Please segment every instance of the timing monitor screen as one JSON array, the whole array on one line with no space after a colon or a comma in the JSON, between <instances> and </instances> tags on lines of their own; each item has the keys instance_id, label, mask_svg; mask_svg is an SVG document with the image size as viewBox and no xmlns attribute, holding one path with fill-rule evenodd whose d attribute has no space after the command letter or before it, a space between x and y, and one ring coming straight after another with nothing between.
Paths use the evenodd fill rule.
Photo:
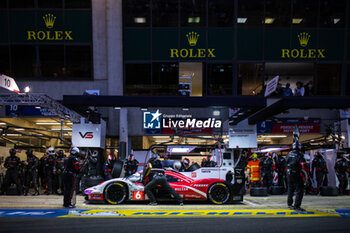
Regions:
<instances>
[{"instance_id":1,"label":"timing monitor screen","mask_svg":"<svg viewBox=\"0 0 350 233\"><path fill-rule=\"evenodd\" d=\"M226 159L227 160L231 159L231 153L224 153L223 155L223 159Z\"/></svg>"}]
</instances>

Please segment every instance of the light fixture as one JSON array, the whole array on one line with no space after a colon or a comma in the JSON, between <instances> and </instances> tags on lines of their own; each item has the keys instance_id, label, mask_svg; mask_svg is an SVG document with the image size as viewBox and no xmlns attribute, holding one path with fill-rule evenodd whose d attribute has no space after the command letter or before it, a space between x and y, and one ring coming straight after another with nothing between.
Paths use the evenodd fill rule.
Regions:
<instances>
[{"instance_id":1,"label":"light fixture","mask_svg":"<svg viewBox=\"0 0 350 233\"><path fill-rule=\"evenodd\" d=\"M197 147L194 146L170 146L167 148L167 152L172 153L189 153Z\"/></svg>"},{"instance_id":2,"label":"light fixture","mask_svg":"<svg viewBox=\"0 0 350 233\"><path fill-rule=\"evenodd\" d=\"M119 110L122 108L120 107L114 107L114 109Z\"/></svg>"},{"instance_id":3,"label":"light fixture","mask_svg":"<svg viewBox=\"0 0 350 233\"><path fill-rule=\"evenodd\" d=\"M135 23L141 24L146 23L146 18L144 17L135 17L134 20Z\"/></svg>"},{"instance_id":4,"label":"light fixture","mask_svg":"<svg viewBox=\"0 0 350 233\"><path fill-rule=\"evenodd\" d=\"M265 24L272 24L275 20L275 18L265 18Z\"/></svg>"},{"instance_id":5,"label":"light fixture","mask_svg":"<svg viewBox=\"0 0 350 233\"><path fill-rule=\"evenodd\" d=\"M188 23L200 23L200 17L189 17L188 19Z\"/></svg>"},{"instance_id":6,"label":"light fixture","mask_svg":"<svg viewBox=\"0 0 350 233\"><path fill-rule=\"evenodd\" d=\"M163 138L169 139L171 137L169 136L153 136L153 138L160 138L165 139Z\"/></svg>"},{"instance_id":7,"label":"light fixture","mask_svg":"<svg viewBox=\"0 0 350 233\"><path fill-rule=\"evenodd\" d=\"M237 18L237 22L238 24L242 24L246 23L247 19L248 18Z\"/></svg>"},{"instance_id":8,"label":"light fixture","mask_svg":"<svg viewBox=\"0 0 350 233\"><path fill-rule=\"evenodd\" d=\"M36 106L35 109L41 109L41 107L40 106Z\"/></svg>"},{"instance_id":9,"label":"light fixture","mask_svg":"<svg viewBox=\"0 0 350 233\"><path fill-rule=\"evenodd\" d=\"M62 129L60 128L53 128L50 130L55 131L59 131ZM73 129L67 128L63 128L63 131L70 131Z\"/></svg>"},{"instance_id":10,"label":"light fixture","mask_svg":"<svg viewBox=\"0 0 350 233\"><path fill-rule=\"evenodd\" d=\"M167 142L170 140L155 140L156 143L160 143Z\"/></svg>"},{"instance_id":11,"label":"light fixture","mask_svg":"<svg viewBox=\"0 0 350 233\"><path fill-rule=\"evenodd\" d=\"M60 125L60 123L56 122L36 122L37 125Z\"/></svg>"},{"instance_id":12,"label":"light fixture","mask_svg":"<svg viewBox=\"0 0 350 233\"><path fill-rule=\"evenodd\" d=\"M244 115L244 113L243 112L239 112L238 115Z\"/></svg>"},{"instance_id":13,"label":"light fixture","mask_svg":"<svg viewBox=\"0 0 350 233\"><path fill-rule=\"evenodd\" d=\"M271 152L278 151L288 150L291 148L287 147L282 148L276 147L278 148L274 147L276 148L266 148L255 151L252 152L256 152L261 153Z\"/></svg>"},{"instance_id":14,"label":"light fixture","mask_svg":"<svg viewBox=\"0 0 350 233\"><path fill-rule=\"evenodd\" d=\"M0 125L6 125L6 123L2 122L0 122Z\"/></svg>"},{"instance_id":15,"label":"light fixture","mask_svg":"<svg viewBox=\"0 0 350 233\"><path fill-rule=\"evenodd\" d=\"M29 93L30 91L30 87L28 86L27 85L24 89L25 94L26 93Z\"/></svg>"},{"instance_id":16,"label":"light fixture","mask_svg":"<svg viewBox=\"0 0 350 233\"><path fill-rule=\"evenodd\" d=\"M141 111L148 111L148 108L141 108Z\"/></svg>"},{"instance_id":17,"label":"light fixture","mask_svg":"<svg viewBox=\"0 0 350 233\"><path fill-rule=\"evenodd\" d=\"M189 111L189 108L184 108L181 110L185 111Z\"/></svg>"},{"instance_id":18,"label":"light fixture","mask_svg":"<svg viewBox=\"0 0 350 233\"><path fill-rule=\"evenodd\" d=\"M259 137L266 138L285 138L288 136L286 135L262 135Z\"/></svg>"},{"instance_id":19,"label":"light fixture","mask_svg":"<svg viewBox=\"0 0 350 233\"><path fill-rule=\"evenodd\" d=\"M256 141L261 142L271 142L273 140L269 139L259 139Z\"/></svg>"},{"instance_id":20,"label":"light fixture","mask_svg":"<svg viewBox=\"0 0 350 233\"><path fill-rule=\"evenodd\" d=\"M340 18L334 18L333 20L334 24L337 24L340 20Z\"/></svg>"},{"instance_id":21,"label":"light fixture","mask_svg":"<svg viewBox=\"0 0 350 233\"><path fill-rule=\"evenodd\" d=\"M303 18L293 18L292 21L293 24L300 24L303 20Z\"/></svg>"},{"instance_id":22,"label":"light fixture","mask_svg":"<svg viewBox=\"0 0 350 233\"><path fill-rule=\"evenodd\" d=\"M24 131L26 129L22 128L16 128L13 130L20 131Z\"/></svg>"},{"instance_id":23,"label":"light fixture","mask_svg":"<svg viewBox=\"0 0 350 233\"><path fill-rule=\"evenodd\" d=\"M213 116L220 116L220 111L218 110L214 110L213 112Z\"/></svg>"},{"instance_id":24,"label":"light fixture","mask_svg":"<svg viewBox=\"0 0 350 233\"><path fill-rule=\"evenodd\" d=\"M20 134L14 134L8 133L10 134L6 134L6 136L23 136Z\"/></svg>"}]
</instances>

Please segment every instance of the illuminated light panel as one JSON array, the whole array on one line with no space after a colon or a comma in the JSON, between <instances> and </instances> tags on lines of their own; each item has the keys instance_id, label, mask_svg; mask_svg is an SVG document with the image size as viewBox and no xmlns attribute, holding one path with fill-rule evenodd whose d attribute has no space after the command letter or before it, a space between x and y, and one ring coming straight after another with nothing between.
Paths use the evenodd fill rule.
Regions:
<instances>
[{"instance_id":1,"label":"illuminated light panel","mask_svg":"<svg viewBox=\"0 0 350 233\"><path fill-rule=\"evenodd\" d=\"M60 128L53 128L51 130L55 131L59 131L62 129ZM67 128L63 128L64 131L70 131L73 129Z\"/></svg>"},{"instance_id":2,"label":"illuminated light panel","mask_svg":"<svg viewBox=\"0 0 350 233\"><path fill-rule=\"evenodd\" d=\"M285 138L288 136L286 135L262 135L259 137L264 138Z\"/></svg>"},{"instance_id":3,"label":"illuminated light panel","mask_svg":"<svg viewBox=\"0 0 350 233\"><path fill-rule=\"evenodd\" d=\"M237 18L237 22L238 24L242 24L246 23L247 19L248 18Z\"/></svg>"},{"instance_id":4,"label":"illuminated light panel","mask_svg":"<svg viewBox=\"0 0 350 233\"><path fill-rule=\"evenodd\" d=\"M24 131L26 129L22 128L16 128L13 130L20 131Z\"/></svg>"},{"instance_id":5,"label":"illuminated light panel","mask_svg":"<svg viewBox=\"0 0 350 233\"><path fill-rule=\"evenodd\" d=\"M340 20L340 18L334 18L333 21L334 24L337 24Z\"/></svg>"},{"instance_id":6,"label":"illuminated light panel","mask_svg":"<svg viewBox=\"0 0 350 233\"><path fill-rule=\"evenodd\" d=\"M293 24L300 24L303 20L303 18L293 18L292 21Z\"/></svg>"},{"instance_id":7,"label":"illuminated light panel","mask_svg":"<svg viewBox=\"0 0 350 233\"><path fill-rule=\"evenodd\" d=\"M134 20L135 23L142 24L146 23L146 18L144 17L135 17Z\"/></svg>"},{"instance_id":8,"label":"illuminated light panel","mask_svg":"<svg viewBox=\"0 0 350 233\"><path fill-rule=\"evenodd\" d=\"M289 148L283 147L285 148L267 148L260 150L252 151L254 152L263 153L270 152L279 151L288 150L291 148L287 147Z\"/></svg>"},{"instance_id":9,"label":"illuminated light panel","mask_svg":"<svg viewBox=\"0 0 350 233\"><path fill-rule=\"evenodd\" d=\"M169 136L153 136L153 138L162 138L165 139L163 138L168 139L171 137Z\"/></svg>"},{"instance_id":10,"label":"illuminated light panel","mask_svg":"<svg viewBox=\"0 0 350 233\"><path fill-rule=\"evenodd\" d=\"M271 142L273 140L269 139L259 139L256 141L261 142Z\"/></svg>"},{"instance_id":11,"label":"illuminated light panel","mask_svg":"<svg viewBox=\"0 0 350 233\"><path fill-rule=\"evenodd\" d=\"M272 24L275 20L275 18L265 18L265 24Z\"/></svg>"},{"instance_id":12,"label":"illuminated light panel","mask_svg":"<svg viewBox=\"0 0 350 233\"><path fill-rule=\"evenodd\" d=\"M168 147L167 150L169 153L189 153L197 147L191 146L189 147Z\"/></svg>"},{"instance_id":13,"label":"illuminated light panel","mask_svg":"<svg viewBox=\"0 0 350 233\"><path fill-rule=\"evenodd\" d=\"M188 23L200 23L200 17L189 17L188 19Z\"/></svg>"},{"instance_id":14,"label":"illuminated light panel","mask_svg":"<svg viewBox=\"0 0 350 233\"><path fill-rule=\"evenodd\" d=\"M38 122L35 124L40 125L60 125L60 123L58 122Z\"/></svg>"}]
</instances>

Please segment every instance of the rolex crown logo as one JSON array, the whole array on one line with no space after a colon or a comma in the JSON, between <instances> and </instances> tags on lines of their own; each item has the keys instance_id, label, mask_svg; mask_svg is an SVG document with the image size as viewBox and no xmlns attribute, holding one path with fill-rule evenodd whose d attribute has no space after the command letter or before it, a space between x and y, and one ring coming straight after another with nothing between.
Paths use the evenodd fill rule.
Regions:
<instances>
[{"instance_id":1,"label":"rolex crown logo","mask_svg":"<svg viewBox=\"0 0 350 233\"><path fill-rule=\"evenodd\" d=\"M53 28L55 21L56 17L52 14L45 14L45 16L43 16L43 17L46 27L50 29Z\"/></svg>"},{"instance_id":2,"label":"rolex crown logo","mask_svg":"<svg viewBox=\"0 0 350 233\"><path fill-rule=\"evenodd\" d=\"M300 45L303 47L307 46L310 36L308 33L304 32L300 33L298 36Z\"/></svg>"},{"instance_id":3,"label":"rolex crown logo","mask_svg":"<svg viewBox=\"0 0 350 233\"><path fill-rule=\"evenodd\" d=\"M188 40L190 46L196 46L199 36L199 34L195 32L188 32L190 33L186 34L186 36Z\"/></svg>"}]
</instances>

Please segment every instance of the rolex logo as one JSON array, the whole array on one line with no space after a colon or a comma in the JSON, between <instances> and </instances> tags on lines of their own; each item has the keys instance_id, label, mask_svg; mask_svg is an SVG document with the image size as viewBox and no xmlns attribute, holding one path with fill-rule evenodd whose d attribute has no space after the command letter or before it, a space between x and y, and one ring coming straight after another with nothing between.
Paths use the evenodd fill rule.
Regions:
<instances>
[{"instance_id":1,"label":"rolex logo","mask_svg":"<svg viewBox=\"0 0 350 233\"><path fill-rule=\"evenodd\" d=\"M199 36L199 34L195 32L188 32L190 33L186 34L186 36L188 40L190 46L196 46Z\"/></svg>"},{"instance_id":2,"label":"rolex logo","mask_svg":"<svg viewBox=\"0 0 350 233\"><path fill-rule=\"evenodd\" d=\"M45 16L43 16L44 22L47 28L51 29L52 28L53 28L55 21L56 17L52 14L45 14Z\"/></svg>"},{"instance_id":3,"label":"rolex logo","mask_svg":"<svg viewBox=\"0 0 350 233\"><path fill-rule=\"evenodd\" d=\"M310 36L308 33L304 32L300 33L298 36L300 45L303 47L306 47L308 43Z\"/></svg>"}]
</instances>

